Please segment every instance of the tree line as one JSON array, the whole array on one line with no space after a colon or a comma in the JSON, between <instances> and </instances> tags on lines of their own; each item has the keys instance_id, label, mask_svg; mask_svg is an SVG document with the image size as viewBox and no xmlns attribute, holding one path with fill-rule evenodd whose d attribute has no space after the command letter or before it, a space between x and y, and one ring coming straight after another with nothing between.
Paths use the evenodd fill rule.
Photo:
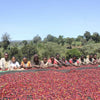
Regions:
<instances>
[{"instance_id":1,"label":"tree line","mask_svg":"<svg viewBox=\"0 0 100 100\"><path fill-rule=\"evenodd\" d=\"M10 38L10 35L8 33L4 33L1 38L3 40L0 43L0 57L2 57L4 52L8 52L10 56L10 58L14 55L18 58L19 62L21 60L23 56L25 56L30 60L33 55L37 53L39 54L41 59L42 59L43 56L51 57L49 56L53 54L59 53L63 56L66 56L67 58L71 55L74 55L75 54L79 56L82 54L84 54L85 50L82 50L85 48L82 48L83 47L88 44L91 43L99 43L100 41L100 36L98 32L94 32L92 35L90 32L86 31L83 36L81 35L80 35L76 38L71 38L69 37L65 38L61 35L58 36L60 37L56 37L50 34L46 35L48 36L46 37L42 40L42 38L38 35L35 36L32 40L28 41L26 40L14 42L14 41L12 42ZM76 47L80 46L81 48L78 48ZM75 48L73 48L74 46ZM86 54L88 54L87 52Z\"/></svg>"}]
</instances>

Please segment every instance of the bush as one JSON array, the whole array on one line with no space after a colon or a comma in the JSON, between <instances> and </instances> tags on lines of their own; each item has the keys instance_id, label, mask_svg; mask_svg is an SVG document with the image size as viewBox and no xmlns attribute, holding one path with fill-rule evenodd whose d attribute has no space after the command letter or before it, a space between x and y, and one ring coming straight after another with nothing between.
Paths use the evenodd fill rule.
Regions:
<instances>
[{"instance_id":1,"label":"bush","mask_svg":"<svg viewBox=\"0 0 100 100\"><path fill-rule=\"evenodd\" d=\"M21 48L21 49L23 56L25 56L29 59L27 60L31 60L32 56L37 53L37 49L33 46L31 45L27 45Z\"/></svg>"},{"instance_id":2,"label":"bush","mask_svg":"<svg viewBox=\"0 0 100 100\"><path fill-rule=\"evenodd\" d=\"M66 46L59 45L56 43L50 42L46 42L48 43L41 43L37 45L38 47L37 46L38 54L40 57L41 60L44 56L47 56L48 58L52 55L55 56L57 52L58 53L62 56L65 56ZM40 46L40 44L41 44L41 45Z\"/></svg>"},{"instance_id":3,"label":"bush","mask_svg":"<svg viewBox=\"0 0 100 100\"><path fill-rule=\"evenodd\" d=\"M14 47L10 48L9 55L10 59L13 57L11 56L16 56L18 53L18 48L17 47Z\"/></svg>"},{"instance_id":4,"label":"bush","mask_svg":"<svg viewBox=\"0 0 100 100\"><path fill-rule=\"evenodd\" d=\"M90 54L98 54L99 57L100 55L100 46L99 48L100 44L99 43L95 44L97 43L93 44L89 44L79 49L80 51L80 53L81 51L83 55L84 54L86 56Z\"/></svg>"},{"instance_id":5,"label":"bush","mask_svg":"<svg viewBox=\"0 0 100 100\"><path fill-rule=\"evenodd\" d=\"M0 60L2 56L1 52L0 51Z\"/></svg>"},{"instance_id":6,"label":"bush","mask_svg":"<svg viewBox=\"0 0 100 100\"><path fill-rule=\"evenodd\" d=\"M78 58L79 57L83 54L77 49L75 47L74 49L68 50L66 53L66 57L68 60L74 56L75 54Z\"/></svg>"}]
</instances>

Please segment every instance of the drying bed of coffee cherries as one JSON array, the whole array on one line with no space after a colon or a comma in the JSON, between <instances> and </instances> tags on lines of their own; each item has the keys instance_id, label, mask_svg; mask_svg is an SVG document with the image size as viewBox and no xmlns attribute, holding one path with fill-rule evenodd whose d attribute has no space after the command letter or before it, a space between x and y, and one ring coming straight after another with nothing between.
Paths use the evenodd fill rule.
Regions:
<instances>
[{"instance_id":1,"label":"drying bed of coffee cherries","mask_svg":"<svg viewBox=\"0 0 100 100\"><path fill-rule=\"evenodd\" d=\"M41 71L32 72L21 72L9 73L11 74L5 73L5 74L0 76L0 100L100 100L100 69L99 67L94 68L94 67L90 69L86 69L78 70L74 69L69 71L70 72L64 71L66 72L59 71L64 69L62 68L60 68L58 72L57 69L53 70ZM64 70L67 69L66 67Z\"/></svg>"}]
</instances>

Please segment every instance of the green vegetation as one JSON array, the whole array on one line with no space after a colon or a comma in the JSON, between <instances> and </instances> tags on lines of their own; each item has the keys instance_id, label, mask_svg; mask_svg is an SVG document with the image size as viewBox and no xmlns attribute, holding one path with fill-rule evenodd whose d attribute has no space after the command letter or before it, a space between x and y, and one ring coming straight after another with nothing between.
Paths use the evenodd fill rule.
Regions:
<instances>
[{"instance_id":1,"label":"green vegetation","mask_svg":"<svg viewBox=\"0 0 100 100\"><path fill-rule=\"evenodd\" d=\"M87 31L86 31L83 36L79 36L76 38L68 38L70 37L64 38L64 37L60 35L58 38L49 34L46 38L45 37L43 41L39 35L37 35L32 39L34 40L26 41L28 40L18 41L11 41L10 39L10 35L6 33L1 37L2 39L2 41L0 43L0 58L3 57L4 52L8 52L10 56L9 56L11 60L12 55L13 56L17 56L16 57L20 63L20 60L21 62L23 56L26 56L30 61L32 57L36 52L39 56L41 60L44 56L47 56L48 58L52 55L56 56L56 53L58 53L62 56L64 56L68 59L74 55L78 56L79 58L81 55L85 55L85 56L89 54L98 54L99 58L100 56L100 37L99 33L95 32L92 36L91 33Z\"/></svg>"}]
</instances>

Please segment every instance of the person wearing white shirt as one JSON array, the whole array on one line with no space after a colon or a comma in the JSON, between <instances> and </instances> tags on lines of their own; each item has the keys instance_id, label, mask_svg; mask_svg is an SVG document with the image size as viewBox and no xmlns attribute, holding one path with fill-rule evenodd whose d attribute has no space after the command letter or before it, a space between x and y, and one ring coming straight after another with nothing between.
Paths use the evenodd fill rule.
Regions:
<instances>
[{"instance_id":1,"label":"person wearing white shirt","mask_svg":"<svg viewBox=\"0 0 100 100\"><path fill-rule=\"evenodd\" d=\"M10 65L10 62L8 53L7 52L4 54L4 58L1 58L0 63L0 67L2 70L9 69Z\"/></svg>"},{"instance_id":2,"label":"person wearing white shirt","mask_svg":"<svg viewBox=\"0 0 100 100\"><path fill-rule=\"evenodd\" d=\"M15 69L19 69L20 67L19 62L16 61L16 57L13 56L11 60L10 67L11 70Z\"/></svg>"}]
</instances>

